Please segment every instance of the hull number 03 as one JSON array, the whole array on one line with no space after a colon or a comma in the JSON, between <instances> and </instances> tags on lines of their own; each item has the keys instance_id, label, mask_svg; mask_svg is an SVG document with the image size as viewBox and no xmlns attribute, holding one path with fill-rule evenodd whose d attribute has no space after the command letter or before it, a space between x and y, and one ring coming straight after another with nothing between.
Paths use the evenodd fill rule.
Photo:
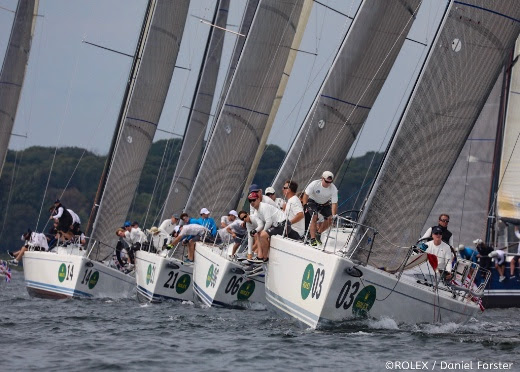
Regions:
<instances>
[{"instance_id":1,"label":"hull number 03","mask_svg":"<svg viewBox=\"0 0 520 372\"><path fill-rule=\"evenodd\" d=\"M354 302L355 296L359 290L360 284L359 282L352 283L349 279L343 286L339 294L335 305L338 310L341 306L345 310L350 308Z\"/></svg>"},{"instance_id":2,"label":"hull number 03","mask_svg":"<svg viewBox=\"0 0 520 372\"><path fill-rule=\"evenodd\" d=\"M319 267L316 271L316 273L312 286L311 294L312 298L319 299L320 296L322 291L322 285L324 280L325 274L325 270L323 269L319 269Z\"/></svg>"}]
</instances>

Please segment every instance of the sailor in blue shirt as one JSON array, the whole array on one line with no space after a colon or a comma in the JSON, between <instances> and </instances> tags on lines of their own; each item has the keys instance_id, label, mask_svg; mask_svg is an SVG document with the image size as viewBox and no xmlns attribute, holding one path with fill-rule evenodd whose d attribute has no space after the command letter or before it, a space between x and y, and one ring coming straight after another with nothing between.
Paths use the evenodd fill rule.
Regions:
<instances>
[{"instance_id":1,"label":"sailor in blue shirt","mask_svg":"<svg viewBox=\"0 0 520 372\"><path fill-rule=\"evenodd\" d=\"M478 253L474 250L472 248L466 247L462 244L460 244L458 248L459 254L461 259L469 260L475 263L477 263L477 255Z\"/></svg>"},{"instance_id":2,"label":"sailor in blue shirt","mask_svg":"<svg viewBox=\"0 0 520 372\"><path fill-rule=\"evenodd\" d=\"M205 227L209 230L212 237L215 237L217 232L217 226L214 220L214 219L209 217L210 211L206 208L202 208L200 212L201 217L198 219L190 219L190 223L195 223L201 225Z\"/></svg>"}]
</instances>

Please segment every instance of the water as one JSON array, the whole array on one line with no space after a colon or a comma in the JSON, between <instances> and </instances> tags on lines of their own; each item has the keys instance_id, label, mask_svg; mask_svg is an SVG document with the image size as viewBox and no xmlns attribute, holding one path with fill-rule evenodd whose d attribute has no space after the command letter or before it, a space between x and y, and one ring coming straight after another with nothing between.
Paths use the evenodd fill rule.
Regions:
<instances>
[{"instance_id":1,"label":"water","mask_svg":"<svg viewBox=\"0 0 520 372\"><path fill-rule=\"evenodd\" d=\"M102 370L194 370L211 371L239 369L244 370L310 370L379 371L386 370L386 363L402 362L407 369L413 366L431 370L435 361L435 370L462 370L464 362L473 362L472 369L477 370L477 361L513 363L511 370L520 370L518 355L520 344L518 325L520 309L491 309L464 326L454 324L436 325L398 325L392 319L348 321L332 329L312 330L271 310L231 310L210 308L191 303L138 304L135 298L121 301L103 300L47 300L32 298L26 292L22 272L14 271L12 283L0 283L0 344L3 356L0 366L0 370L62 370L85 371ZM455 361L460 365L447 365Z\"/></svg>"}]
</instances>

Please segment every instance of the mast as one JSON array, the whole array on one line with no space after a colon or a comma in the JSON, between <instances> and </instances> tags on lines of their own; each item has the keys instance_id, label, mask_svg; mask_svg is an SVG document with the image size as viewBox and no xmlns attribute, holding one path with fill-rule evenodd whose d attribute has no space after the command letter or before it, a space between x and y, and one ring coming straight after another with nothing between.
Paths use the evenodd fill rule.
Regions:
<instances>
[{"instance_id":1,"label":"mast","mask_svg":"<svg viewBox=\"0 0 520 372\"><path fill-rule=\"evenodd\" d=\"M10 137L15 120L29 58L32 38L34 33L39 3L39 0L19 0L15 14L10 36L5 56L0 74L0 178L2 173L7 153Z\"/></svg>"},{"instance_id":2,"label":"mast","mask_svg":"<svg viewBox=\"0 0 520 372\"><path fill-rule=\"evenodd\" d=\"M141 173L159 121L171 80L186 20L190 0L150 0L145 19L140 43L135 61L136 65L132 72L128 95L124 102L117 137L109 165L91 236L91 241L98 241L97 248L91 252L96 260L103 260L111 254L116 240L115 231L125 220L138 184Z\"/></svg>"},{"instance_id":3,"label":"mast","mask_svg":"<svg viewBox=\"0 0 520 372\"><path fill-rule=\"evenodd\" d=\"M198 169L199 160L203 147L204 136L206 129L214 96L224 41L225 31L221 29L226 27L229 10L229 0L219 0L216 5L212 23L218 27L210 27L196 86L192 100L179 156L174 174L164 206L161 219L166 219L173 213L181 213L186 202Z\"/></svg>"},{"instance_id":4,"label":"mast","mask_svg":"<svg viewBox=\"0 0 520 372\"><path fill-rule=\"evenodd\" d=\"M515 0L487 3L489 7L483 8L478 0L450 3L405 110L394 134L362 213L361 224L378 228L380 239L375 239L371 249L358 249L352 257L361 261L377 267L395 266L401 264L408 253L408 249L399 249L395 247L410 247L420 236L421 230L472 129L499 74L502 66L520 31L520 8ZM362 247L367 247L362 228L357 231L356 239Z\"/></svg>"}]
</instances>

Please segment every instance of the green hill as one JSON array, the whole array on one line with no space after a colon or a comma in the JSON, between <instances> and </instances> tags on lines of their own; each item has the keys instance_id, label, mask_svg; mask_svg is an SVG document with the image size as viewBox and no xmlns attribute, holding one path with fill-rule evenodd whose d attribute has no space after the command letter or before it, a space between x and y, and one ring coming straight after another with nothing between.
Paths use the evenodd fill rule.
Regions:
<instances>
[{"instance_id":1,"label":"green hill","mask_svg":"<svg viewBox=\"0 0 520 372\"><path fill-rule=\"evenodd\" d=\"M54 148L44 147L32 147L22 151L9 151L0 182L0 205L2 209L0 216L0 250L11 250L21 246L20 235L29 228L40 231L48 230L48 209L56 198L60 197L64 205L78 213L82 222L82 227L86 227L106 157L97 155L80 148L59 148L53 164ZM153 221L165 199L177 160L182 140L176 139L170 141L162 140L152 144L128 217L132 220L144 221L150 203L148 221ZM374 164L379 164L381 154L369 153L362 157L351 159L344 164L336 180L339 189L341 210L353 208L357 193L362 189L356 205L358 208L368 188L368 185L361 189L366 170L374 156ZM284 151L277 146L269 145L261 160L254 182L264 188L269 186L285 155ZM373 176L374 169L367 178L369 182ZM348 174L343 177L346 168Z\"/></svg>"}]
</instances>

